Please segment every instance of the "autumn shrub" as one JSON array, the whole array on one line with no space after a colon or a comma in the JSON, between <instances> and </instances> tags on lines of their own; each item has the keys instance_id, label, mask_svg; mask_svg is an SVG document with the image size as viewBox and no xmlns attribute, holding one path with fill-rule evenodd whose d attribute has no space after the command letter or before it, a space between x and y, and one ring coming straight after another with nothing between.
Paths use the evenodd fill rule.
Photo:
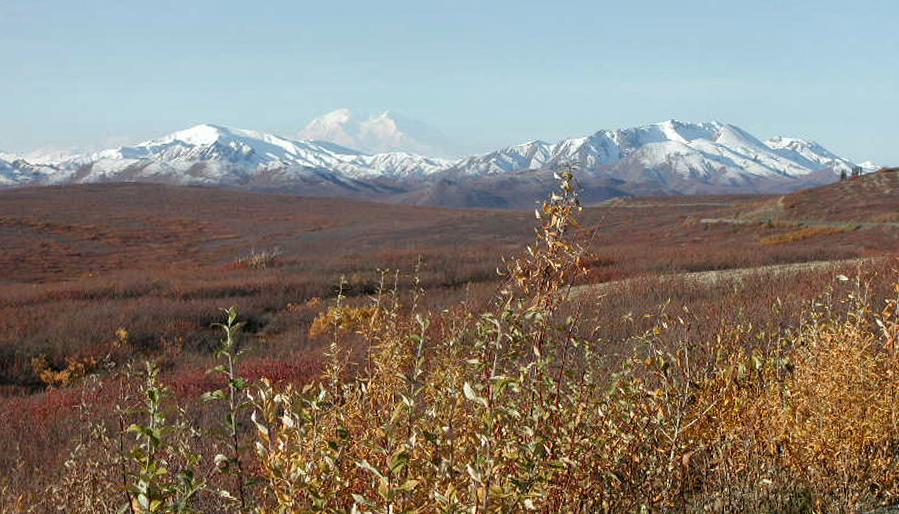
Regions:
<instances>
[{"instance_id":1,"label":"autumn shrub","mask_svg":"<svg viewBox=\"0 0 899 514\"><path fill-rule=\"evenodd\" d=\"M761 238L759 242L763 245L776 245L792 243L805 239L818 236L824 236L842 233L848 230L853 230L848 224L845 226L834 227L828 226L809 226L793 231Z\"/></svg>"},{"instance_id":2,"label":"autumn shrub","mask_svg":"<svg viewBox=\"0 0 899 514\"><path fill-rule=\"evenodd\" d=\"M870 222L888 223L892 223L899 222L899 212L889 212L876 215L871 217Z\"/></svg>"},{"instance_id":3,"label":"autumn shrub","mask_svg":"<svg viewBox=\"0 0 899 514\"><path fill-rule=\"evenodd\" d=\"M248 254L239 258L235 262L235 267L240 267L258 270L262 270L276 265L278 260L281 255L281 251L278 247L271 250L262 250L258 251L254 249Z\"/></svg>"},{"instance_id":4,"label":"autumn shrub","mask_svg":"<svg viewBox=\"0 0 899 514\"><path fill-rule=\"evenodd\" d=\"M258 456L274 512L623 512L674 506L682 495L680 462L689 441L682 437L690 423L685 403L669 410L673 382L646 370L665 359L655 354L648 364L634 358L615 373L602 367L601 343L574 336L579 317L559 318L571 279L584 272L581 247L567 239L579 207L573 195L573 177L562 174L562 190L537 213L545 221L527 257L508 263L509 283L485 313L453 309L434 314L380 295L365 309L334 305L312 323L317 333L332 335L331 363L320 384L279 390L265 382L255 394ZM357 374L345 381L346 357L339 341L346 331L362 335L370 346Z\"/></svg>"},{"instance_id":5,"label":"autumn shrub","mask_svg":"<svg viewBox=\"0 0 899 514\"><path fill-rule=\"evenodd\" d=\"M614 257L592 258L575 236L580 211L571 170L559 173L562 188L539 208L537 238L522 256L505 262L502 286L495 294L449 305L430 303L416 274L401 287L398 273L365 280L371 297L347 297L363 281L340 281L335 298L292 304L279 324L300 319L319 309L309 325L308 342L325 347L323 359L301 358L290 364L242 354L249 342L237 339L240 323L236 309L228 309L213 374L174 372L167 383L154 362L142 373L115 373L117 409L105 415L91 415L95 403L80 395L83 416L62 470L29 489L20 478L0 480L0 512L118 512L397 513L587 513L654 512L849 513L899 502L899 365L897 297L881 304L860 274L856 282L844 277L828 290L824 271L798 273L789 282L772 273L705 283L689 278L644 277L598 289L599 300L574 295L572 287L592 269L614 264ZM821 292L813 304L792 288ZM95 376L83 380L100 388L111 382ZM78 397L75 388L65 388L67 400Z\"/></svg>"},{"instance_id":6,"label":"autumn shrub","mask_svg":"<svg viewBox=\"0 0 899 514\"><path fill-rule=\"evenodd\" d=\"M851 308L844 314L834 314L831 303L821 303L797 329L788 331L766 348L747 351L742 344L732 344L718 363L714 381L698 395L697 404L709 408L709 415L699 427L703 447L713 455L715 476L722 481L718 495L727 487L744 490L730 501L747 501L747 491L757 501L785 483L792 484L808 502L807 508L819 512L858 512L881 503L896 504L899 493L899 452L899 408L896 341L899 336L896 299L888 300L882 311L874 307L861 288L847 298ZM738 335L730 343L740 342Z\"/></svg>"},{"instance_id":7,"label":"autumn shrub","mask_svg":"<svg viewBox=\"0 0 899 514\"><path fill-rule=\"evenodd\" d=\"M44 383L51 387L71 385L85 376L93 370L97 366L97 362L92 358L82 359L69 358L64 366L59 369L54 369L45 355L32 358L32 365L35 372Z\"/></svg>"},{"instance_id":8,"label":"autumn shrub","mask_svg":"<svg viewBox=\"0 0 899 514\"><path fill-rule=\"evenodd\" d=\"M510 283L485 313L453 309L427 314L378 298L368 307L331 306L312 325L334 337L329 370L320 384L280 390L265 382L256 394L258 453L273 512L632 512L683 510L730 512L850 512L895 500L896 397L892 353L896 335L895 302L877 316L857 293L847 310L812 311L796 329L761 331L727 320L705 340L670 337L690 329L690 313L660 312L650 330L629 339L616 360L610 358L608 342L580 337L583 312L560 318L570 278L582 271L581 248L563 239L571 210L550 203L543 208L550 213L534 248L509 266ZM341 334L359 333L370 344L368 357L349 381L344 379L348 361L340 351ZM831 296L822 305L839 302Z\"/></svg>"}]
</instances>

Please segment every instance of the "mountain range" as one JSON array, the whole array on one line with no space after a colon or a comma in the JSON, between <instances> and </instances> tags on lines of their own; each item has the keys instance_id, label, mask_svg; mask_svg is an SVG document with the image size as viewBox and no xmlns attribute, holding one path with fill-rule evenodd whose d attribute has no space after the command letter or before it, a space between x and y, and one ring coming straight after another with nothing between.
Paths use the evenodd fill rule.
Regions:
<instances>
[{"instance_id":1,"label":"mountain range","mask_svg":"<svg viewBox=\"0 0 899 514\"><path fill-rule=\"evenodd\" d=\"M733 125L716 122L691 123L672 120L627 129L601 130L588 136L551 143L536 140L482 154L453 159L425 156L424 152L444 153L439 133L397 119L386 112L358 121L349 110L341 109L310 122L296 139L206 123L138 144L36 163L13 154L0 152L0 187L11 187L111 181L138 181L219 186L314 195L341 196L396 202L450 206L529 207L553 186L552 172L568 164L578 167L585 201L596 202L619 196L635 194L737 193L784 192L836 181L840 173L860 166L869 172L877 167L870 163L858 165L813 142L795 138L777 137L764 141Z\"/></svg>"}]
</instances>

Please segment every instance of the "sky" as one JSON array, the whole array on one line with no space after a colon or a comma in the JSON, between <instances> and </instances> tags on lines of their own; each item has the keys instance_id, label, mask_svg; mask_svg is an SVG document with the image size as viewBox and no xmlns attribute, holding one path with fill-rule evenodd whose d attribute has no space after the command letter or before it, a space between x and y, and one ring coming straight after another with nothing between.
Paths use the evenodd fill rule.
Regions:
<instances>
[{"instance_id":1,"label":"sky","mask_svg":"<svg viewBox=\"0 0 899 514\"><path fill-rule=\"evenodd\" d=\"M0 150L23 153L42 148L101 148L133 143L206 122L293 136L312 118L337 108L388 109L425 122L471 148L483 150L533 139L550 141L670 119L731 122L762 138L783 135L813 139L847 159L899 165L899 40L894 33L899 7L895 0L801 0L557 1L553 2L469 0L260 1L0 0Z\"/></svg>"}]
</instances>

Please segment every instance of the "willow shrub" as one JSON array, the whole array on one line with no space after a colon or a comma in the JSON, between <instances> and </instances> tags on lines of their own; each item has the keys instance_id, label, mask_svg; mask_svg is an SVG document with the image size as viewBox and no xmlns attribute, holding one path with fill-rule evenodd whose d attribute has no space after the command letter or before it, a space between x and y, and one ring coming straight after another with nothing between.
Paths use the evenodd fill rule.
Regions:
<instances>
[{"instance_id":1,"label":"willow shrub","mask_svg":"<svg viewBox=\"0 0 899 514\"><path fill-rule=\"evenodd\" d=\"M712 341L697 345L662 345L660 334L687 323L678 316L660 315L657 328L626 343L634 351L610 363L608 347L597 337L582 337L582 313L566 305L568 286L580 272L584 250L569 238L579 210L570 173L561 174L562 189L536 213L543 223L526 257L508 264L509 284L484 313L457 307L437 313L418 312L415 305L402 305L396 294L378 294L370 305L353 307L337 302L313 323L314 335L331 337L331 367L319 385L278 390L266 382L255 394L258 456L268 495L265 512L466 513L533 512L560 513L694 511L711 512L850 512L897 500L898 410L895 300L880 312L858 292L846 317L819 306L787 333L759 337L755 331L734 321ZM342 343L349 334L361 336L368 346L360 368L348 374L349 354Z\"/></svg>"},{"instance_id":2,"label":"willow shrub","mask_svg":"<svg viewBox=\"0 0 899 514\"><path fill-rule=\"evenodd\" d=\"M477 513L500 512L627 512L674 505L685 495L683 459L695 442L685 437L693 418L679 385L686 376L661 371L665 357L660 352L612 373L603 363L602 343L578 337L578 316L559 316L572 278L582 272L583 249L568 238L579 211L571 173L560 174L561 190L536 213L543 223L526 258L508 263L509 284L485 313L452 308L439 313L418 312L415 304L403 306L396 295L378 295L370 306L354 308L339 304L324 312L312 326L317 335L332 336L331 365L325 379L316 386L278 390L266 382L255 394L258 457L273 505L265 512ZM361 370L345 381L347 358L340 341L348 333L360 334L368 344Z\"/></svg>"},{"instance_id":3,"label":"willow shrub","mask_svg":"<svg viewBox=\"0 0 899 514\"><path fill-rule=\"evenodd\" d=\"M464 304L438 312L423 311L417 284L409 296L381 286L368 305L353 304L340 296L312 322L311 335L330 339L326 372L314 385L248 384L240 375L237 310L228 310L218 372L228 387L205 394L224 410L223 431L201 428L173 404L152 365L135 392L122 393L117 426L92 420L90 433L79 438L58 480L39 493L22 490L22 475L0 476L0 512L146 512L373 513L491 513L748 512L759 513L854 512L899 501L899 366L897 300L876 307L859 284L840 310L837 297L826 297L788 332L767 335L729 319L714 339L698 343L670 336L685 332L690 320L662 305L655 329L626 341L602 341L589 313L568 298L570 284L583 272L584 250L572 238L580 209L571 172L560 173L561 189L536 212L542 224L525 257L506 263L508 282L485 309L473 309Z\"/></svg>"}]
</instances>

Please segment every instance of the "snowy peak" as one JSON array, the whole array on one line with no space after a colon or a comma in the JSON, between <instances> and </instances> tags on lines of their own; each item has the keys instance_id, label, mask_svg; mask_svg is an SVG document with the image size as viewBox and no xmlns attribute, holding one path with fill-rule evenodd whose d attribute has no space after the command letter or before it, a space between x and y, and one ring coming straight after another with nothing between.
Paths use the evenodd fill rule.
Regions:
<instances>
[{"instance_id":1,"label":"snowy peak","mask_svg":"<svg viewBox=\"0 0 899 514\"><path fill-rule=\"evenodd\" d=\"M187 129L178 131L157 140L142 143L141 146L148 146L154 143L180 142L193 145L207 145L215 143L221 139L231 137L232 139L237 132L244 136L254 137L258 134L249 131L229 128L217 125L209 124L201 124Z\"/></svg>"},{"instance_id":2,"label":"snowy peak","mask_svg":"<svg viewBox=\"0 0 899 514\"><path fill-rule=\"evenodd\" d=\"M664 133L668 140L685 143L699 139L715 139L726 126L718 122L692 123L684 122L672 119L667 121L655 124Z\"/></svg>"},{"instance_id":3,"label":"snowy peak","mask_svg":"<svg viewBox=\"0 0 899 514\"><path fill-rule=\"evenodd\" d=\"M13 185L18 182L15 178L16 174L12 164L2 156L0 156L0 187Z\"/></svg>"},{"instance_id":4,"label":"snowy peak","mask_svg":"<svg viewBox=\"0 0 899 514\"><path fill-rule=\"evenodd\" d=\"M420 122L386 111L367 116L363 115L359 116L344 107L328 113L308 123L298 135L301 139L322 140L374 154L400 152L433 156L446 156L455 155L454 146L449 139L438 131Z\"/></svg>"},{"instance_id":5,"label":"snowy peak","mask_svg":"<svg viewBox=\"0 0 899 514\"><path fill-rule=\"evenodd\" d=\"M825 167L838 168L852 167L850 162L832 153L822 146L815 142L801 139L778 136L775 136L764 143L770 148L778 154L790 159L798 162L807 167L812 167L823 168Z\"/></svg>"},{"instance_id":6,"label":"snowy peak","mask_svg":"<svg viewBox=\"0 0 899 514\"><path fill-rule=\"evenodd\" d=\"M53 166L71 159L88 152L81 148L73 148L63 149L48 147L23 154L21 158L30 163L47 166Z\"/></svg>"},{"instance_id":7,"label":"snowy peak","mask_svg":"<svg viewBox=\"0 0 899 514\"><path fill-rule=\"evenodd\" d=\"M567 139L554 144L535 141L464 159L452 168L461 175L491 174L570 164L577 165L589 173L630 180L650 178L657 181L686 180L720 184L742 184L759 179L797 179L827 168L836 173L852 164L848 161L838 157L819 145L796 139L778 138L764 142L737 126L716 121L697 123L668 120L632 128L599 131L588 137Z\"/></svg>"},{"instance_id":8,"label":"snowy peak","mask_svg":"<svg viewBox=\"0 0 899 514\"><path fill-rule=\"evenodd\" d=\"M323 146L307 141L297 141L266 133L211 124L200 124L159 138L143 142L133 146L101 151L76 160L90 162L108 159L152 160L162 162L195 161L216 161L240 165L253 169L279 167L295 165L306 166L326 166L336 164L343 156L357 156L357 152L334 145Z\"/></svg>"},{"instance_id":9,"label":"snowy peak","mask_svg":"<svg viewBox=\"0 0 899 514\"><path fill-rule=\"evenodd\" d=\"M250 180L259 175L274 173L289 179L307 175L314 170L340 173L350 177L389 176L405 176L431 173L446 167L449 163L440 159L400 153L368 155L330 142L307 140L296 140L261 132L212 124L202 124L134 145L106 150L75 158L62 164L63 171L53 177L51 181L62 182L74 180L84 182L103 180L163 180L178 183L234 184Z\"/></svg>"},{"instance_id":10,"label":"snowy peak","mask_svg":"<svg viewBox=\"0 0 899 514\"><path fill-rule=\"evenodd\" d=\"M45 166L35 165L28 162L12 154L6 153L0 154L0 187L10 187L27 184L43 178L56 170Z\"/></svg>"},{"instance_id":11,"label":"snowy peak","mask_svg":"<svg viewBox=\"0 0 899 514\"><path fill-rule=\"evenodd\" d=\"M630 129L607 131L621 135L622 140L629 141L636 146L641 146L646 144L670 141L685 143L699 139L714 139L724 126L718 122L702 123L694 123L684 122L674 119Z\"/></svg>"},{"instance_id":12,"label":"snowy peak","mask_svg":"<svg viewBox=\"0 0 899 514\"><path fill-rule=\"evenodd\" d=\"M355 137L349 131L355 129L350 123L352 116L349 109L341 108L328 113L309 122L299 134L299 138L328 141L341 145L357 148Z\"/></svg>"},{"instance_id":13,"label":"snowy peak","mask_svg":"<svg viewBox=\"0 0 899 514\"><path fill-rule=\"evenodd\" d=\"M210 124L201 124L185 130L178 131L158 139L143 142L131 148L123 149L127 153L132 154L131 158L149 157L176 158L181 156L202 158L207 160L219 158L244 159L255 157L257 161L289 160L288 156L300 155L301 151L296 144L286 139L276 136L248 130L232 128Z\"/></svg>"},{"instance_id":14,"label":"snowy peak","mask_svg":"<svg viewBox=\"0 0 899 514\"><path fill-rule=\"evenodd\" d=\"M594 138L606 137L621 149L626 154L647 144L671 141L682 143L687 143L699 139L714 140L724 126L718 122L700 123L688 123L674 119L633 128L610 130L602 130L594 134Z\"/></svg>"},{"instance_id":15,"label":"snowy peak","mask_svg":"<svg viewBox=\"0 0 899 514\"><path fill-rule=\"evenodd\" d=\"M386 111L359 119L348 109L337 109L307 124L301 139L207 123L180 130L142 143L80 155L57 163L37 164L12 154L0 154L0 186L107 181L155 181L180 184L243 185L264 183L269 189L283 185L300 190L317 177L348 184L380 177L397 181L402 187L415 189L438 177L468 178L538 169L553 169L569 164L579 167L586 176L655 184L667 191L691 192L700 191L757 192L756 184L764 182L766 188L787 188L826 182L857 166L813 142L797 138L776 137L764 142L739 127L717 121L698 123L670 120L629 128L598 131L588 136L566 139L553 143L535 140L454 161L424 156L439 153L426 142L436 140L427 128ZM868 172L879 167L867 162L860 166Z\"/></svg>"},{"instance_id":16,"label":"snowy peak","mask_svg":"<svg viewBox=\"0 0 899 514\"><path fill-rule=\"evenodd\" d=\"M864 162L863 162L858 165L867 173L876 171L882 168L882 166L875 163L869 160Z\"/></svg>"}]
</instances>

